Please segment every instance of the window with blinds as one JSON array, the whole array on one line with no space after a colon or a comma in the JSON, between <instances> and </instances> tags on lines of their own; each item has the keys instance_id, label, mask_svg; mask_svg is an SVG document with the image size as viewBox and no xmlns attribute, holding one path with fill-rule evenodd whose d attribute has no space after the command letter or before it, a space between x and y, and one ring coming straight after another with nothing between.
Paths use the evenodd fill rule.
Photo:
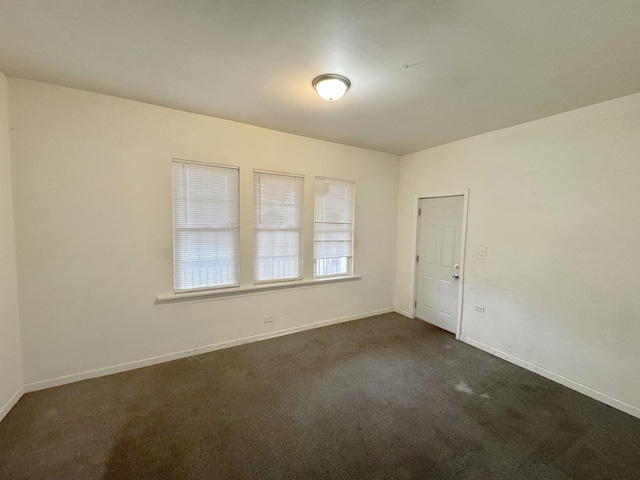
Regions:
<instances>
[{"instance_id":1,"label":"window with blinds","mask_svg":"<svg viewBox=\"0 0 640 480\"><path fill-rule=\"evenodd\" d=\"M314 238L314 255L315 277L323 277L352 275L353 254L354 218L354 197L355 183L350 181L315 177Z\"/></svg>"},{"instance_id":2,"label":"window with blinds","mask_svg":"<svg viewBox=\"0 0 640 480\"><path fill-rule=\"evenodd\" d=\"M263 283L302 279L302 219L304 176L284 174L254 170L254 283Z\"/></svg>"},{"instance_id":3,"label":"window with blinds","mask_svg":"<svg viewBox=\"0 0 640 480\"><path fill-rule=\"evenodd\" d=\"M235 286L239 285L239 168L179 160L174 159L172 168L173 186L174 273L174 286L176 291Z\"/></svg>"}]
</instances>

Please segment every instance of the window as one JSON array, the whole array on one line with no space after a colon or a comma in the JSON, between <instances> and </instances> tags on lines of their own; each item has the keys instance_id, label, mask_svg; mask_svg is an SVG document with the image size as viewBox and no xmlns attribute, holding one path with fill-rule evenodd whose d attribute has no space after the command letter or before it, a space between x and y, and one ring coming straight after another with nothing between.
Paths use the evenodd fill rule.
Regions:
<instances>
[{"instance_id":1,"label":"window","mask_svg":"<svg viewBox=\"0 0 640 480\"><path fill-rule=\"evenodd\" d=\"M314 233L314 253L315 277L324 277L346 275L352 275L353 252L354 194L355 187L354 182L316 177L315 184Z\"/></svg>"},{"instance_id":2,"label":"window","mask_svg":"<svg viewBox=\"0 0 640 480\"><path fill-rule=\"evenodd\" d=\"M174 237L174 286L176 291L234 286L239 285L239 168L179 160L173 159L173 215Z\"/></svg>"},{"instance_id":3,"label":"window","mask_svg":"<svg viewBox=\"0 0 640 480\"><path fill-rule=\"evenodd\" d=\"M295 175L274 173L254 170L254 281L258 283L300 279L302 275L302 212L304 177Z\"/></svg>"}]
</instances>

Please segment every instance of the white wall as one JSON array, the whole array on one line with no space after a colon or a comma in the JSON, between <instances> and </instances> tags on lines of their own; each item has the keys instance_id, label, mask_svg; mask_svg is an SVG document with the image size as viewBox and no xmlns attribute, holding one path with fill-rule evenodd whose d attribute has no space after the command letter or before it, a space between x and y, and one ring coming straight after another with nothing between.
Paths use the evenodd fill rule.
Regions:
<instances>
[{"instance_id":1,"label":"white wall","mask_svg":"<svg viewBox=\"0 0 640 480\"><path fill-rule=\"evenodd\" d=\"M15 211L25 383L32 383L285 329L345 317L355 317L393 309L395 230L397 206L397 157L121 99L19 79L9 79ZM306 234L312 231L313 176L318 175L355 180L357 194L355 264L362 281L227 299L210 299L183 303L155 304L156 295L172 292L171 157L241 166L241 247L247 255L251 250L252 192L252 168L306 174ZM246 255L242 259L243 284L251 280L251 257ZM311 235L305 239L305 258L311 258ZM305 262L306 278L311 277L311 262ZM263 324L264 315L274 316L273 324Z\"/></svg>"},{"instance_id":2,"label":"white wall","mask_svg":"<svg viewBox=\"0 0 640 480\"><path fill-rule=\"evenodd\" d=\"M640 93L540 120L401 157L400 167L395 305L398 310L412 312L415 237L414 203L416 196L470 190L462 334L471 343L490 350L546 375L640 417L640 103ZM487 245L487 257L478 256L479 246ZM484 315L473 310L475 304L486 306Z\"/></svg>"},{"instance_id":3,"label":"white wall","mask_svg":"<svg viewBox=\"0 0 640 480\"><path fill-rule=\"evenodd\" d=\"M17 284L12 195L9 130L7 97L7 78L0 72L0 420L20 397L22 384L22 366Z\"/></svg>"}]
</instances>

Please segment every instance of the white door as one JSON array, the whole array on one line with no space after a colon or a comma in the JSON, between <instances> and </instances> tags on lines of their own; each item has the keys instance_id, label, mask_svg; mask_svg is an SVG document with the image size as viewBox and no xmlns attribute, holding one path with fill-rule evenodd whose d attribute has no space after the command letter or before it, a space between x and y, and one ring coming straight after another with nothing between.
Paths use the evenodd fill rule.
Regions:
<instances>
[{"instance_id":1,"label":"white door","mask_svg":"<svg viewBox=\"0 0 640 480\"><path fill-rule=\"evenodd\" d=\"M417 270L416 316L449 332L456 333L458 318L459 281L461 257L461 240L464 196L459 196L420 199L419 216Z\"/></svg>"}]
</instances>

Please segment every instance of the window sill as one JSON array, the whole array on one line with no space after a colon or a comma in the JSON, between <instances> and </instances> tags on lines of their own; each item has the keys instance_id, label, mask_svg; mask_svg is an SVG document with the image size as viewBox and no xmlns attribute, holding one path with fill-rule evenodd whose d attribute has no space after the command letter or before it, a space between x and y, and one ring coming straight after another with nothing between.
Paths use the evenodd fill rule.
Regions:
<instances>
[{"instance_id":1,"label":"window sill","mask_svg":"<svg viewBox=\"0 0 640 480\"><path fill-rule=\"evenodd\" d=\"M161 303L169 303L193 300L204 299L214 300L235 297L240 297L260 294L264 294L276 291L310 288L360 280L362 279L361 275L354 275L350 276L334 277L320 279L296 281L284 283L266 284L243 287L235 287L224 289L178 293L164 294L158 295L156 299L156 304Z\"/></svg>"}]
</instances>

